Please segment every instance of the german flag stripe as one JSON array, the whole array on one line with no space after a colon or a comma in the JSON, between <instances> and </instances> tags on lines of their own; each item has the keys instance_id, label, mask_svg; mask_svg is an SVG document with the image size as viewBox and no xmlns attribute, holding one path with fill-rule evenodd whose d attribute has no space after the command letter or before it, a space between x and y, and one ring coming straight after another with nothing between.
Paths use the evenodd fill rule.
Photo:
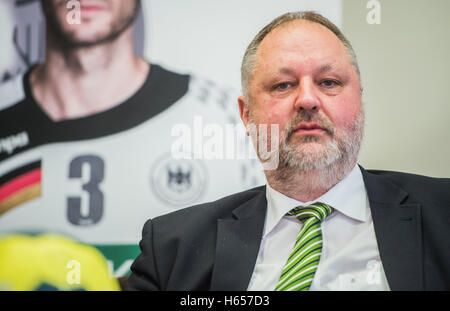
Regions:
<instances>
[{"instance_id":1,"label":"german flag stripe","mask_svg":"<svg viewBox=\"0 0 450 311\"><path fill-rule=\"evenodd\" d=\"M4 175L0 177L0 187L1 187L6 183L12 180L17 177L34 170L34 169L41 168L41 160L27 164L12 171L11 171Z\"/></svg>"},{"instance_id":2,"label":"german flag stripe","mask_svg":"<svg viewBox=\"0 0 450 311\"><path fill-rule=\"evenodd\" d=\"M39 168L31 171L15 178L12 180L0 186L0 203L8 197L28 187L41 182L41 169Z\"/></svg>"},{"instance_id":3,"label":"german flag stripe","mask_svg":"<svg viewBox=\"0 0 450 311\"><path fill-rule=\"evenodd\" d=\"M0 202L0 216L10 210L24 203L33 199L41 196L41 184L36 183L25 188L18 192L11 195L4 200Z\"/></svg>"},{"instance_id":4,"label":"german flag stripe","mask_svg":"<svg viewBox=\"0 0 450 311\"><path fill-rule=\"evenodd\" d=\"M16 169L4 175L0 179L0 215L17 206L28 201L41 196L41 182L42 178L41 161L36 161Z\"/></svg>"}]
</instances>

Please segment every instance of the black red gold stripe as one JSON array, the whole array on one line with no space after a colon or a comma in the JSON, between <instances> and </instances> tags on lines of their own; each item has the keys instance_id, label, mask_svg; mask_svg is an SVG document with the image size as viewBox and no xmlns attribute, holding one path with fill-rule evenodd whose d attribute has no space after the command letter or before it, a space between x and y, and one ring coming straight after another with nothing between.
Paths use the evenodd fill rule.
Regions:
<instances>
[{"instance_id":1,"label":"black red gold stripe","mask_svg":"<svg viewBox=\"0 0 450 311\"><path fill-rule=\"evenodd\" d=\"M41 182L42 178L41 167L41 161L36 161L16 169L6 174L0 178L0 215L26 202L41 196Z\"/></svg>"}]
</instances>

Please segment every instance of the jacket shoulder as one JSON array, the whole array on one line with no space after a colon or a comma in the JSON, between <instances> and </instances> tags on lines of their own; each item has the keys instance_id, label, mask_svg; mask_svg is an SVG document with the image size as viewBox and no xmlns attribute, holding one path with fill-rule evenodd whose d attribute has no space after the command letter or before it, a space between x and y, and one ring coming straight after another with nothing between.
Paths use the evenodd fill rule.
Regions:
<instances>
[{"instance_id":1,"label":"jacket shoulder","mask_svg":"<svg viewBox=\"0 0 450 311\"><path fill-rule=\"evenodd\" d=\"M161 231L170 230L171 232L170 236L179 234L183 235L183 232L196 229L207 228L215 225L218 219L233 219L232 211L248 201L251 200L265 191L265 186L260 186L251 189L230 195L211 202L200 204L185 208L160 216L148 221L152 223L153 229L154 231L156 227Z\"/></svg>"},{"instance_id":2,"label":"jacket shoulder","mask_svg":"<svg viewBox=\"0 0 450 311\"><path fill-rule=\"evenodd\" d=\"M415 174L402 172L382 170L367 170L368 173L386 178L393 183L407 192L414 198L430 201L439 202L450 204L450 178L439 178Z\"/></svg>"},{"instance_id":3,"label":"jacket shoulder","mask_svg":"<svg viewBox=\"0 0 450 311\"><path fill-rule=\"evenodd\" d=\"M181 218L189 216L196 217L194 216L211 217L227 217L234 209L248 201L264 191L265 186L259 186L254 188L237 193L226 196L215 201L204 203L181 209L165 215L155 218L155 221L161 219L167 218L168 219L177 218Z\"/></svg>"}]
</instances>

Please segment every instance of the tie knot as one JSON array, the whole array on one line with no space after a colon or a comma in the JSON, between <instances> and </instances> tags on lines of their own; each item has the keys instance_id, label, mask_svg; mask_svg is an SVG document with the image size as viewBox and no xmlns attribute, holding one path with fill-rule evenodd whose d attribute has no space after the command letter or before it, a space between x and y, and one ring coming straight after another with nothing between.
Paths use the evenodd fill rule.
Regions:
<instances>
[{"instance_id":1,"label":"tie knot","mask_svg":"<svg viewBox=\"0 0 450 311\"><path fill-rule=\"evenodd\" d=\"M316 202L312 204L307 206L302 206L296 207L288 212L286 215L292 216L296 216L299 220L303 221L309 218L314 217L320 221L321 222L332 213L334 209L330 206L326 204L320 202Z\"/></svg>"}]
</instances>

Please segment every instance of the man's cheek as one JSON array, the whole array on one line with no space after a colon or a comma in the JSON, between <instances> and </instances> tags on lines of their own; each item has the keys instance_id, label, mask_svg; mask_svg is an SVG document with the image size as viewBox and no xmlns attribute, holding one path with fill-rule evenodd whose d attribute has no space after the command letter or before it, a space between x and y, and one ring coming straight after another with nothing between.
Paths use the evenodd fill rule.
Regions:
<instances>
[{"instance_id":1,"label":"man's cheek","mask_svg":"<svg viewBox=\"0 0 450 311\"><path fill-rule=\"evenodd\" d=\"M285 111L284 106L278 105L276 104L278 103L271 102L270 104L269 102L269 107L265 108L268 109L265 111L268 111L267 116L268 121L272 124L278 124L279 126L283 126L288 120L290 116L289 115L287 111Z\"/></svg>"}]
</instances>

